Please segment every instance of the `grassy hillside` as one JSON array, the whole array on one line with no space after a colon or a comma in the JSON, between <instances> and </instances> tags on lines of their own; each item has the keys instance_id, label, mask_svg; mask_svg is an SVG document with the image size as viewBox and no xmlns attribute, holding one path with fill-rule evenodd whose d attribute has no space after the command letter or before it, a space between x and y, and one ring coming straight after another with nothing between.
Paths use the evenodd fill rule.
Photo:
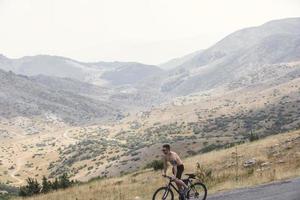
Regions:
<instances>
[{"instance_id":1,"label":"grassy hillside","mask_svg":"<svg viewBox=\"0 0 300 200\"><path fill-rule=\"evenodd\" d=\"M230 148L211 152L187 158L184 161L186 168L186 172L199 172L199 167L197 171L198 162L206 173L211 175L204 180L209 188L209 193L214 193L218 191L254 185L297 176L300 176L300 130L295 131L268 137L264 139L253 142L243 144ZM58 199L71 200L84 200L88 199L93 200L99 199L106 200L117 200L150 199L155 189L165 184L166 180L161 177L161 173L149 169L140 171L119 177L92 181L86 184L80 185L64 190L30 198L27 200L54 200Z\"/></svg>"}]
</instances>

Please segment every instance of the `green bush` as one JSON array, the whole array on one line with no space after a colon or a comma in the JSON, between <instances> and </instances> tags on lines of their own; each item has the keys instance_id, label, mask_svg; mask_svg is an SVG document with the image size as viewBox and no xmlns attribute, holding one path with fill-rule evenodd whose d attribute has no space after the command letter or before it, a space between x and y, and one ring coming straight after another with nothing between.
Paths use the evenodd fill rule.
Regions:
<instances>
[{"instance_id":1,"label":"green bush","mask_svg":"<svg viewBox=\"0 0 300 200\"><path fill-rule=\"evenodd\" d=\"M63 175L59 177L59 184L60 188L63 188L64 189L69 187L73 184L72 183L69 179L69 177L67 173L64 173Z\"/></svg>"},{"instance_id":2,"label":"green bush","mask_svg":"<svg viewBox=\"0 0 300 200\"><path fill-rule=\"evenodd\" d=\"M60 186L59 182L57 178L55 178L55 179L51 185L53 190L57 190L61 187Z\"/></svg>"},{"instance_id":3,"label":"green bush","mask_svg":"<svg viewBox=\"0 0 300 200\"><path fill-rule=\"evenodd\" d=\"M153 160L153 161L149 163L144 167L147 168L152 168L156 171L158 170L162 170L164 168L164 164L162 160Z\"/></svg>"},{"instance_id":4,"label":"green bush","mask_svg":"<svg viewBox=\"0 0 300 200\"><path fill-rule=\"evenodd\" d=\"M259 136L255 133L254 133L251 131L249 135L249 141L252 142L256 140L259 140Z\"/></svg>"},{"instance_id":5,"label":"green bush","mask_svg":"<svg viewBox=\"0 0 300 200\"><path fill-rule=\"evenodd\" d=\"M42 183L42 188L41 192L44 193L46 193L50 191L52 186L52 183L50 181L49 182L45 176L43 176Z\"/></svg>"},{"instance_id":6,"label":"green bush","mask_svg":"<svg viewBox=\"0 0 300 200\"><path fill-rule=\"evenodd\" d=\"M41 185L36 181L38 180L31 178L29 178L26 180L27 184L28 185L20 187L20 190L19 195L22 196L32 196L36 194L39 194L41 190Z\"/></svg>"},{"instance_id":7,"label":"green bush","mask_svg":"<svg viewBox=\"0 0 300 200\"><path fill-rule=\"evenodd\" d=\"M57 178L52 182L46 179L48 178L44 177L43 176L42 182L42 186L36 179L30 178L29 178L25 181L27 181L27 185L20 187L19 194L19 196L23 196L23 197L36 195L37 194L43 193L47 193L51 191L52 190L64 189L70 187L74 184L74 181L72 181L68 178L70 178L67 173L65 173L58 178Z\"/></svg>"}]
</instances>

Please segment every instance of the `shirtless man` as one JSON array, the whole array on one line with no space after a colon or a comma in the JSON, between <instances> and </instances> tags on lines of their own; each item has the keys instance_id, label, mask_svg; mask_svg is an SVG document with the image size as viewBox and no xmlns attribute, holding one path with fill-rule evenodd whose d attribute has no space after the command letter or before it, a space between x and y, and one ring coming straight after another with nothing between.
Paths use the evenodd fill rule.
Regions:
<instances>
[{"instance_id":1,"label":"shirtless man","mask_svg":"<svg viewBox=\"0 0 300 200\"><path fill-rule=\"evenodd\" d=\"M185 196L188 189L187 185L180 179L184 170L184 166L182 161L178 155L178 154L170 150L170 145L168 144L163 145L163 146L162 150L164 154L163 156L164 166L163 176L165 176L168 168L168 162L171 163L172 167L172 171L174 175L174 181L179 189Z\"/></svg>"}]
</instances>

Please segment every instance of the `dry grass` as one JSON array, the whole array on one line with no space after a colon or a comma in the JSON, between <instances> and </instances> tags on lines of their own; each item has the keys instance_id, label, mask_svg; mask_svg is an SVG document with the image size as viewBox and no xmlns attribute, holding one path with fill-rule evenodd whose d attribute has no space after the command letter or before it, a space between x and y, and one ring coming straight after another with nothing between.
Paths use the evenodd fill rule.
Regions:
<instances>
[{"instance_id":1,"label":"dry grass","mask_svg":"<svg viewBox=\"0 0 300 200\"><path fill-rule=\"evenodd\" d=\"M231 148L199 155L185 159L186 172L195 172L197 163L200 163L207 170L211 170L212 174L211 178L205 183L209 186L209 193L214 193L218 191L242 187L255 185L272 181L277 180L300 176L300 130L296 131L269 137L255 142L242 144ZM166 180L160 176L160 172L156 172L149 170L144 170L121 177L95 181L68 189L44 195L28 198L28 200L94 200L98 199L105 200L122 200L145 199L150 199L155 189L165 184ZM247 168L243 166L244 161L255 157L256 164ZM236 164L236 158L238 158L238 168Z\"/></svg>"}]
</instances>

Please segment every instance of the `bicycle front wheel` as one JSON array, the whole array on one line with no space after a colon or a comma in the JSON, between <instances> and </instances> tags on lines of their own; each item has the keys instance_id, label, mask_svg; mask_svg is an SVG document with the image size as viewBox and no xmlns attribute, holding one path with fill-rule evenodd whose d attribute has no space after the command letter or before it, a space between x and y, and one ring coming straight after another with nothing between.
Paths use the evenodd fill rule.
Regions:
<instances>
[{"instance_id":1,"label":"bicycle front wheel","mask_svg":"<svg viewBox=\"0 0 300 200\"><path fill-rule=\"evenodd\" d=\"M153 196L152 200L174 200L174 195L172 190L171 190L167 187L162 187L158 189L157 189Z\"/></svg>"},{"instance_id":2,"label":"bicycle front wheel","mask_svg":"<svg viewBox=\"0 0 300 200\"><path fill-rule=\"evenodd\" d=\"M192 184L190 187L191 187L190 191L187 194L188 199L193 200L205 200L207 196L207 190L206 186L202 183L199 182L199 183Z\"/></svg>"}]
</instances>

